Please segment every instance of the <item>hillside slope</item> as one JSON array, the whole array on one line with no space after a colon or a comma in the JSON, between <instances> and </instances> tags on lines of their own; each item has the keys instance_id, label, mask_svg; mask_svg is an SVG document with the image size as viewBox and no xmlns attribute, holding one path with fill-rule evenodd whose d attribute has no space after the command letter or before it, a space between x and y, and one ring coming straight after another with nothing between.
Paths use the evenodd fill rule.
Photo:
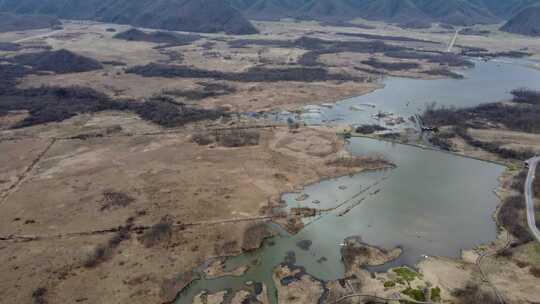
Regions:
<instances>
[{"instance_id":1,"label":"hillside slope","mask_svg":"<svg viewBox=\"0 0 540 304\"><path fill-rule=\"evenodd\" d=\"M523 9L532 5L540 4L540 0L227 0L231 5L241 11L249 18L271 20L292 17L304 19L342 21L346 19L362 18L372 20L380 20L397 23L426 22L440 22L458 25L466 25L492 23L500 22L512 16Z\"/></svg>"},{"instance_id":2,"label":"hillside slope","mask_svg":"<svg viewBox=\"0 0 540 304\"><path fill-rule=\"evenodd\" d=\"M526 8L521 12L511 19L504 25L501 28L501 30L508 32L531 36L540 37L540 6L536 6L534 7Z\"/></svg>"},{"instance_id":3,"label":"hillside slope","mask_svg":"<svg viewBox=\"0 0 540 304\"><path fill-rule=\"evenodd\" d=\"M5 32L19 30L25 30L45 28L59 26L61 26L61 22L57 19L49 16L31 15L18 15L6 13L0 13L0 32Z\"/></svg>"},{"instance_id":4,"label":"hillside slope","mask_svg":"<svg viewBox=\"0 0 540 304\"><path fill-rule=\"evenodd\" d=\"M152 28L198 32L225 32L229 34L249 34L257 32L252 24L238 11L222 0L0 0L0 12L9 12L19 14L36 14L53 16L66 19L86 19L106 22L110 22Z\"/></svg>"}]
</instances>

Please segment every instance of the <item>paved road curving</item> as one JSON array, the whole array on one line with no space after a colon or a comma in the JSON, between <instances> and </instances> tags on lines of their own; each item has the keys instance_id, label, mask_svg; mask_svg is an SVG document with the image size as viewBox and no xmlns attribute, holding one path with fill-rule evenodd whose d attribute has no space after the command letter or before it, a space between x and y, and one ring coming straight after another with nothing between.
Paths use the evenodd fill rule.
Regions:
<instances>
[{"instance_id":1,"label":"paved road curving","mask_svg":"<svg viewBox=\"0 0 540 304\"><path fill-rule=\"evenodd\" d=\"M529 228L531 232L538 242L540 242L540 232L536 224L535 216L536 216L534 208L534 200L532 188L532 184L534 180L535 176L536 168L540 161L540 157L535 157L525 161L529 166L529 170L525 184L525 188L524 190L526 202L527 214L527 220Z\"/></svg>"}]
</instances>

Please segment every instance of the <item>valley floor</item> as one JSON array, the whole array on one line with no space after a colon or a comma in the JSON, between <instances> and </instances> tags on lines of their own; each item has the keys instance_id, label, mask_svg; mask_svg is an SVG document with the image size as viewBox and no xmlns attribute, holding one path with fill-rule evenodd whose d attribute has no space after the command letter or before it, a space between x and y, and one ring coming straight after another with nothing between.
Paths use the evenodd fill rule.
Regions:
<instances>
[{"instance_id":1,"label":"valley floor","mask_svg":"<svg viewBox=\"0 0 540 304\"><path fill-rule=\"evenodd\" d=\"M297 191L303 186L327 178L387 167L387 163L374 164L360 161L344 166L335 160L348 156L340 127L301 127L293 130L289 126L237 113L296 111L304 105L321 104L367 93L380 88L379 78L389 75L431 79L446 76L428 72L455 69L447 63L437 63L424 58L392 58L384 51L351 50L332 52L279 45L282 40L294 41L306 37L339 42L379 42L404 48L409 52L443 53L454 32L436 27L428 30L404 30L392 25L374 22L371 30L320 25L309 22L255 22L262 34L245 37L209 34L188 45L172 46L140 41L126 41L112 37L129 27L91 22L65 21L63 29L0 33L0 41L20 43L21 51L0 51L1 58L48 49L64 49L101 61L105 68L90 72L65 74L39 73L18 79L19 89L47 86L76 86L90 87L115 99L136 103L160 95L168 95L175 103L210 109L221 107L233 114L216 121L202 121L172 128L166 128L149 122L130 112L110 111L82 114L62 121L13 129L16 124L29 116L28 110L0 112L0 259L0 303L170 303L184 287L200 274L193 270L212 258L236 255L258 246L269 233L260 225L273 220L294 226L300 219L271 212L280 202L281 193ZM243 81L187 77L150 77L128 72L128 68L155 63L228 73L244 73L255 67L287 69L307 66L299 60L310 51L321 52L314 63L329 73L346 75L345 80ZM484 257L484 272L509 303L539 302L538 277L531 269L538 264L540 249L533 243L512 248L513 260L495 255ZM413 287L440 286L443 300L460 301L452 291L466 289L469 282L481 285L481 291L490 292L475 264L476 256L492 249L488 246L465 254L464 262L431 257L419 265L420 274L405 283ZM486 36L458 36L456 49L485 48L491 52L525 51L537 58L540 54L540 41L503 33L486 26L493 33ZM373 277L360 267L385 260L385 252L370 248L376 261L356 260L347 274L358 276L365 292L386 296L401 291L402 273L392 271ZM294 303L315 303L323 289L321 283L307 274L290 286L279 285L280 299ZM339 282L326 282L334 300L351 292ZM529 145L537 140L534 135L503 133L509 145L515 145L513 138L525 138ZM246 137L246 133L257 140L251 143L229 144L223 138ZM276 281L300 270L284 266L275 272ZM497 131L483 130L473 134L479 137L494 137ZM511 174L502 180L502 188L508 190ZM208 302L220 300L220 295L203 297ZM226 91L210 89L218 83ZM375 36L348 36L342 32ZM387 36L409 38L388 40ZM507 242L501 235L500 247ZM243 299L241 294L232 303Z\"/></svg>"}]
</instances>

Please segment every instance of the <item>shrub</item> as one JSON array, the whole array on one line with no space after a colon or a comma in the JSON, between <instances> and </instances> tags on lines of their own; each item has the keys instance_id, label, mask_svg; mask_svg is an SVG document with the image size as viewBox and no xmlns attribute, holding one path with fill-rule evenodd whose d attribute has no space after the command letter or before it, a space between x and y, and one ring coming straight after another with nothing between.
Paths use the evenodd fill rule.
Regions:
<instances>
[{"instance_id":1,"label":"shrub","mask_svg":"<svg viewBox=\"0 0 540 304\"><path fill-rule=\"evenodd\" d=\"M107 190L103 192L103 195L104 203L100 210L102 211L115 207L123 207L127 206L132 203L135 199L124 193Z\"/></svg>"},{"instance_id":2,"label":"shrub","mask_svg":"<svg viewBox=\"0 0 540 304\"><path fill-rule=\"evenodd\" d=\"M394 272L399 276L405 280L405 281L410 282L414 281L415 279L418 275L416 272L406 267L400 267L398 268L394 268L393 271Z\"/></svg>"},{"instance_id":3,"label":"shrub","mask_svg":"<svg viewBox=\"0 0 540 304\"><path fill-rule=\"evenodd\" d=\"M94 248L94 249L86 258L83 262L83 265L88 268L92 268L97 266L103 262L109 259L113 254L115 249L119 246L122 241L129 239L130 235L127 229L121 229L110 239L104 244L100 244Z\"/></svg>"},{"instance_id":4,"label":"shrub","mask_svg":"<svg viewBox=\"0 0 540 304\"><path fill-rule=\"evenodd\" d=\"M390 288L395 286L397 284L393 281L385 281L384 283L384 287L386 288Z\"/></svg>"},{"instance_id":5,"label":"shrub","mask_svg":"<svg viewBox=\"0 0 540 304\"><path fill-rule=\"evenodd\" d=\"M203 146L208 145L214 142L215 142L215 140L214 136L213 136L207 132L200 132L192 135L192 141L198 144Z\"/></svg>"},{"instance_id":6,"label":"shrub","mask_svg":"<svg viewBox=\"0 0 540 304\"><path fill-rule=\"evenodd\" d=\"M446 151L452 151L454 150L454 146L451 141L447 139L437 135L434 135L430 137L429 140L432 144Z\"/></svg>"},{"instance_id":7,"label":"shrub","mask_svg":"<svg viewBox=\"0 0 540 304\"><path fill-rule=\"evenodd\" d=\"M532 240L532 238L527 227L526 220L521 210L525 208L524 196L520 195L511 196L506 199L503 205L502 205L498 214L498 221L513 235L518 239L520 243L524 243L528 242Z\"/></svg>"},{"instance_id":8,"label":"shrub","mask_svg":"<svg viewBox=\"0 0 540 304\"><path fill-rule=\"evenodd\" d=\"M242 246L242 250L247 251L254 250L260 247L261 243L267 238L271 237L274 233L272 229L265 223L257 223L259 224L254 224L247 228L245 232L244 231L244 236Z\"/></svg>"},{"instance_id":9,"label":"shrub","mask_svg":"<svg viewBox=\"0 0 540 304\"><path fill-rule=\"evenodd\" d=\"M251 146L258 145L260 140L260 132L256 130L228 130L217 134L217 140L220 145L227 147L234 147Z\"/></svg>"},{"instance_id":10,"label":"shrub","mask_svg":"<svg viewBox=\"0 0 540 304\"><path fill-rule=\"evenodd\" d=\"M140 239L146 248L152 247L164 241L168 241L172 235L172 224L168 219L163 219L162 221L154 225L143 234Z\"/></svg>"},{"instance_id":11,"label":"shrub","mask_svg":"<svg viewBox=\"0 0 540 304\"><path fill-rule=\"evenodd\" d=\"M496 299L493 295L482 290L480 288L477 284L472 283L468 283L465 288L458 289L453 292L453 294L459 301L459 303L466 304L476 303L489 304L496 304L500 302Z\"/></svg>"},{"instance_id":12,"label":"shrub","mask_svg":"<svg viewBox=\"0 0 540 304\"><path fill-rule=\"evenodd\" d=\"M434 301L439 302L441 299L441 289L438 287L434 287L436 288L431 288L431 300Z\"/></svg>"},{"instance_id":13,"label":"shrub","mask_svg":"<svg viewBox=\"0 0 540 304\"><path fill-rule=\"evenodd\" d=\"M45 298L46 292L47 294L47 289L42 287L35 289L32 293L32 304L46 304L47 302Z\"/></svg>"},{"instance_id":14,"label":"shrub","mask_svg":"<svg viewBox=\"0 0 540 304\"><path fill-rule=\"evenodd\" d=\"M534 277L539 278L540 278L540 268L539 268L535 266L534 266L530 268L529 271Z\"/></svg>"},{"instance_id":15,"label":"shrub","mask_svg":"<svg viewBox=\"0 0 540 304\"><path fill-rule=\"evenodd\" d=\"M497 253L497 256L507 258L511 258L513 255L513 253L511 249L510 248L506 248L502 250Z\"/></svg>"},{"instance_id":16,"label":"shrub","mask_svg":"<svg viewBox=\"0 0 540 304\"><path fill-rule=\"evenodd\" d=\"M357 127L355 131L358 133L365 134L371 134L380 131L388 130L388 129L379 125L372 124L370 125L362 125L358 127Z\"/></svg>"},{"instance_id":17,"label":"shrub","mask_svg":"<svg viewBox=\"0 0 540 304\"><path fill-rule=\"evenodd\" d=\"M409 288L406 289L402 291L402 293L417 301L426 301L425 296L423 291L419 289L414 289L409 287Z\"/></svg>"}]
</instances>

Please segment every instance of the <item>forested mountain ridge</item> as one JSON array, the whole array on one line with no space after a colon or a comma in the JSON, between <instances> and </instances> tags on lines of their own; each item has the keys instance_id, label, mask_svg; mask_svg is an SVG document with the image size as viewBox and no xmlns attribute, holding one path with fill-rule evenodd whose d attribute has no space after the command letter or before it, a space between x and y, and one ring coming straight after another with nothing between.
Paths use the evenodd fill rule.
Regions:
<instances>
[{"instance_id":1,"label":"forested mountain ridge","mask_svg":"<svg viewBox=\"0 0 540 304\"><path fill-rule=\"evenodd\" d=\"M540 37L540 6L536 6L527 8L508 21L500 30L524 35Z\"/></svg>"},{"instance_id":2,"label":"forested mountain ridge","mask_svg":"<svg viewBox=\"0 0 540 304\"><path fill-rule=\"evenodd\" d=\"M398 23L407 23L416 21L429 22L439 22L457 25L465 25L489 23L497 23L510 18L525 8L536 4L540 4L540 0L227 0L232 6L245 14L247 18L273 20L289 17L305 19L342 21L348 19L361 18Z\"/></svg>"},{"instance_id":3,"label":"forested mountain ridge","mask_svg":"<svg viewBox=\"0 0 540 304\"><path fill-rule=\"evenodd\" d=\"M83 19L132 25L136 26L172 30L200 32L224 32L230 34L251 34L256 32L255 27L237 10L231 7L227 2L220 0L0 0L0 12L7 12L19 14L47 15L65 19Z\"/></svg>"}]
</instances>

